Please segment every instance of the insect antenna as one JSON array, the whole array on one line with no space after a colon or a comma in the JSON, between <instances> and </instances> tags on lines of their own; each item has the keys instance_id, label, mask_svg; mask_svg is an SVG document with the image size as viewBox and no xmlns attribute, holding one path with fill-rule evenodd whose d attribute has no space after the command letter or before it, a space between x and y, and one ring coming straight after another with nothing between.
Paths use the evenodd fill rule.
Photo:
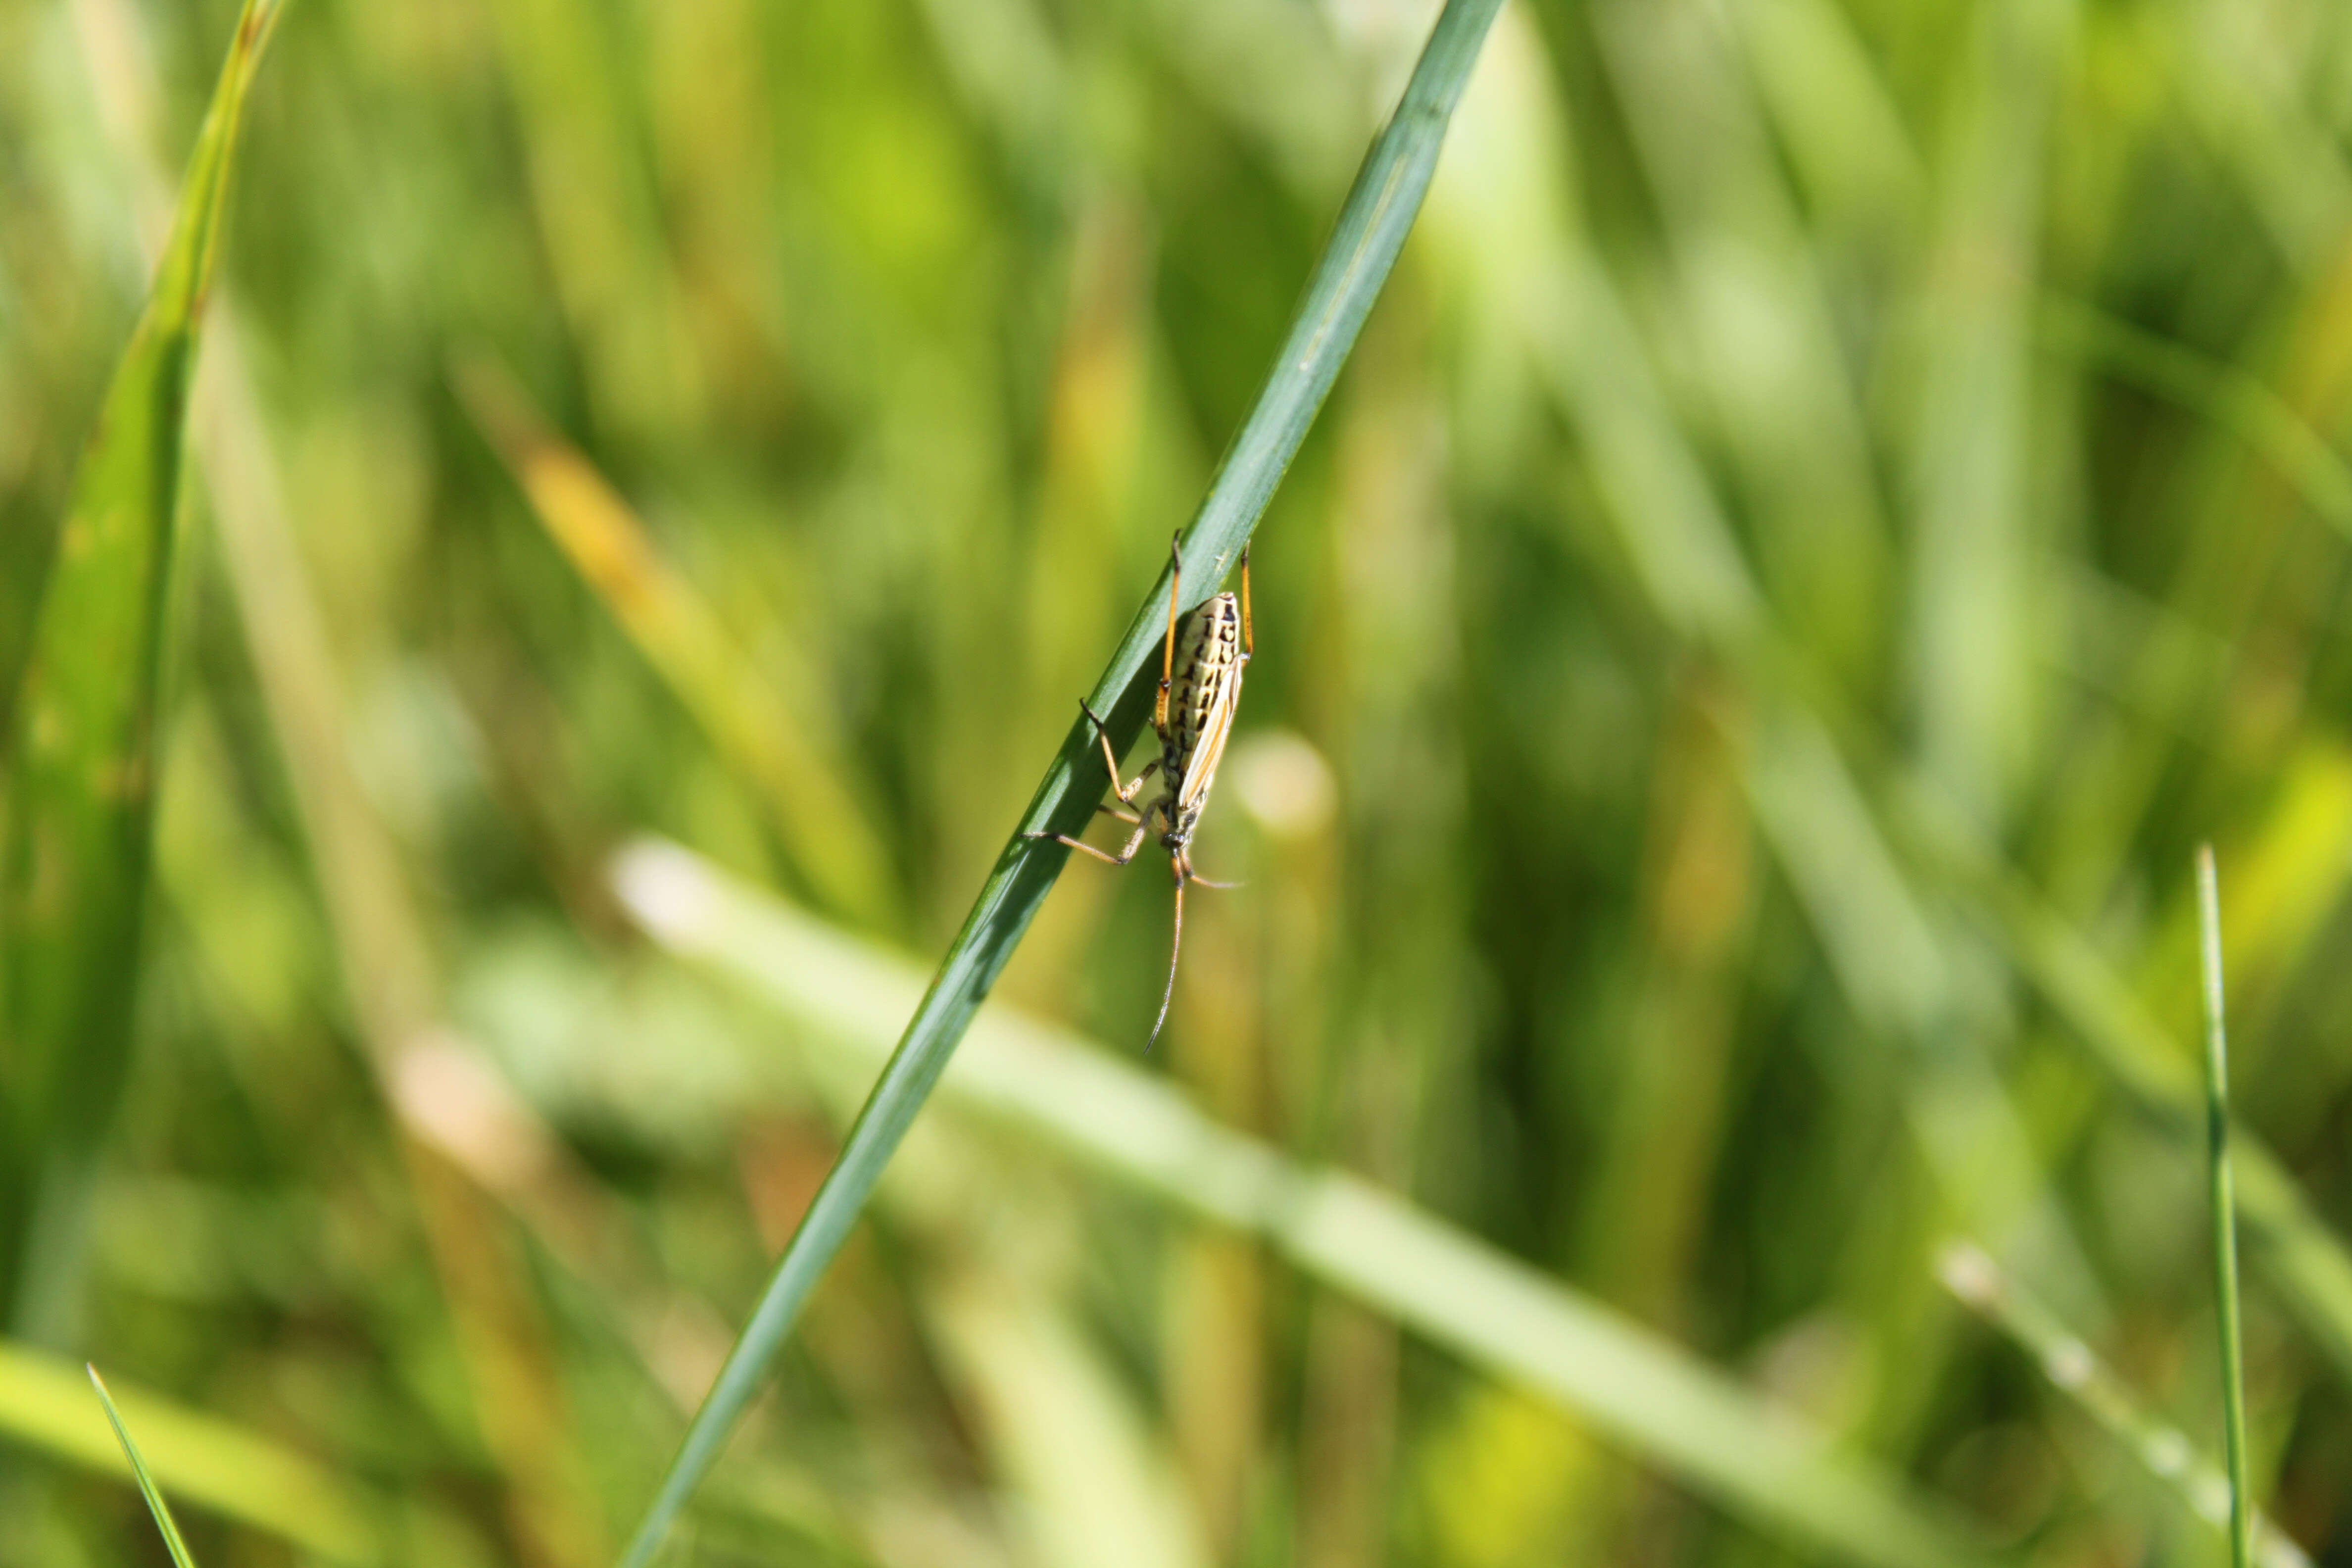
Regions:
<instances>
[{"instance_id":1,"label":"insect antenna","mask_svg":"<svg viewBox=\"0 0 2352 1568\"><path fill-rule=\"evenodd\" d=\"M1170 1007L1181 949L1183 900L1183 887L1181 879L1175 889L1173 930L1170 969L1160 1009L1146 1047L1147 1055L1151 1051L1164 1025Z\"/></svg>"}]
</instances>

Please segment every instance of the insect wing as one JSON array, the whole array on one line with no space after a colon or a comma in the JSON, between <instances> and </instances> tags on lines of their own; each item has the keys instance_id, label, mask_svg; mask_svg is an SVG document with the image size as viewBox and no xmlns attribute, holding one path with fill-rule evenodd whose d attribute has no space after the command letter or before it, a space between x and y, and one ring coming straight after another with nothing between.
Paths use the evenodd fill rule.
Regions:
<instances>
[{"instance_id":1,"label":"insect wing","mask_svg":"<svg viewBox=\"0 0 2352 1568\"><path fill-rule=\"evenodd\" d=\"M1228 740L1238 705L1244 670L1237 660L1202 674L1206 686L1201 726L1175 795L1180 810L1198 810L1205 801Z\"/></svg>"}]
</instances>

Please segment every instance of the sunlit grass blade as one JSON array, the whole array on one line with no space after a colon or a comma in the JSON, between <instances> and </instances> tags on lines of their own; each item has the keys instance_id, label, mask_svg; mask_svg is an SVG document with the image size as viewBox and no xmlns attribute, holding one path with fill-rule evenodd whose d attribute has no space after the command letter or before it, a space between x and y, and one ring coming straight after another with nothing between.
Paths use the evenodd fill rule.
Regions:
<instances>
[{"instance_id":1,"label":"sunlit grass blade","mask_svg":"<svg viewBox=\"0 0 2352 1568\"><path fill-rule=\"evenodd\" d=\"M2195 1516L2226 1536L2231 1531L2229 1482L2180 1431L2147 1412L2132 1390L2045 1303L2023 1290L1980 1249L1967 1243L1948 1247L1938 1264L1938 1277L1954 1296L2017 1343L2032 1360L2052 1386L2081 1409ZM2254 1523L2255 1560L2264 1568L2310 1568L2310 1556L2266 1517Z\"/></svg>"},{"instance_id":2,"label":"sunlit grass blade","mask_svg":"<svg viewBox=\"0 0 2352 1568\"><path fill-rule=\"evenodd\" d=\"M549 429L509 375L488 360L459 363L455 375L469 412L526 494L534 514L580 575L741 777L760 791L794 865L832 908L873 924L890 924L889 867L872 821L841 780L839 744L814 703L785 705L772 688L749 674L746 656L730 642L714 610L662 560L629 505L584 457Z\"/></svg>"},{"instance_id":3,"label":"sunlit grass blade","mask_svg":"<svg viewBox=\"0 0 2352 1568\"><path fill-rule=\"evenodd\" d=\"M270 1535L325 1560L363 1567L383 1560L374 1501L309 1460L231 1423L128 1391L121 1401L144 1438L142 1458L155 1481L188 1502ZM79 1468L120 1477L133 1474L70 1362L0 1342L0 1432L13 1447Z\"/></svg>"},{"instance_id":4,"label":"sunlit grass blade","mask_svg":"<svg viewBox=\"0 0 2352 1568\"><path fill-rule=\"evenodd\" d=\"M17 1129L39 1129L38 1137L7 1139L0 1205L0 1293L17 1330L47 1340L67 1334L75 1313L88 1184L127 1068L151 829L157 723L188 398L204 300L215 258L237 130L264 44L282 6L274 0L246 0L184 178L170 238L135 332L116 368L74 479L16 707L5 824L0 826L0 1028L9 1044L0 1083Z\"/></svg>"},{"instance_id":5,"label":"sunlit grass blade","mask_svg":"<svg viewBox=\"0 0 2352 1568\"><path fill-rule=\"evenodd\" d=\"M1864 1461L1850 1458L1675 1345L1394 1195L1348 1175L1296 1163L1263 1143L1218 1125L1159 1081L1091 1043L1000 1005L982 1012L943 1086L950 1097L1188 1215L1255 1236L1300 1270L1509 1384L1534 1391L1759 1529L1859 1563L1926 1565L1979 1561L1965 1531ZM884 1056L903 1005L922 983L914 968L734 881L683 849L648 842L616 861L613 877L623 903L657 942L751 988L810 1026L809 1036L870 1068Z\"/></svg>"},{"instance_id":6,"label":"sunlit grass blade","mask_svg":"<svg viewBox=\"0 0 2352 1568\"><path fill-rule=\"evenodd\" d=\"M2245 1426L2244 1381L2230 1142L2227 1055L2218 879L2210 845L2200 846L2197 859L2197 883L2206 1029L2204 1055L2210 1190L2227 1458L2231 1495L2230 1536L2233 1568L2247 1568L2252 1557L2252 1522Z\"/></svg>"},{"instance_id":7,"label":"sunlit grass blade","mask_svg":"<svg viewBox=\"0 0 2352 1568\"><path fill-rule=\"evenodd\" d=\"M945 1067L978 1005L1003 970L1069 855L1064 847L1026 837L1040 832L1079 833L1103 791L1091 722L1078 715L998 860L828 1175L787 1247L703 1408L696 1415L623 1561L642 1568L719 1452L817 1279L861 1213L875 1183ZM1447 0L1395 110L1368 153L1266 380L1185 536L1186 584L1196 602L1215 591L1250 536L1328 392L1394 262L1424 196L1450 118L1501 0ZM1143 722L1146 689L1139 678L1163 635L1171 581L1165 573L1141 604L1090 699L1095 711L1105 714L1115 751L1130 742Z\"/></svg>"},{"instance_id":8,"label":"sunlit grass blade","mask_svg":"<svg viewBox=\"0 0 2352 1568\"><path fill-rule=\"evenodd\" d=\"M94 1364L86 1368L142 1494L177 1568L195 1568L194 1562L167 1503L151 1475Z\"/></svg>"}]
</instances>

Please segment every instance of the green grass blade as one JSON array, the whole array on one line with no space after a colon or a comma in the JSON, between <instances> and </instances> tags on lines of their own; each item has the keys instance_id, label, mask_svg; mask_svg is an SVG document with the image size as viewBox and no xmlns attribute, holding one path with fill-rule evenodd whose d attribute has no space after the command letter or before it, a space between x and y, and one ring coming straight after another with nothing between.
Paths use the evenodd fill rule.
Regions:
<instances>
[{"instance_id":1,"label":"green grass blade","mask_svg":"<svg viewBox=\"0 0 2352 1568\"><path fill-rule=\"evenodd\" d=\"M2148 1413L2114 1369L2100 1360L2046 1303L2023 1290L1985 1252L1969 1243L1948 1247L1938 1263L1938 1277L1951 1293L2028 1353L2052 1386L2090 1417L2193 1515L2226 1535L2230 1532L2229 1482L2181 1432ZM2256 1561L2264 1568L2311 1568L2311 1557L2271 1520L2258 1517L2254 1522Z\"/></svg>"},{"instance_id":2,"label":"green grass blade","mask_svg":"<svg viewBox=\"0 0 2352 1568\"><path fill-rule=\"evenodd\" d=\"M134 336L119 362L74 481L16 704L5 827L0 829L0 1016L10 1050L1 1085L16 1122L0 1203L0 1292L19 1331L54 1340L72 1322L88 1183L126 1069L153 796L154 743L185 422L200 317L215 255L238 124L263 47L281 6L273 0L247 0L184 178L173 229Z\"/></svg>"},{"instance_id":3,"label":"green grass blade","mask_svg":"<svg viewBox=\"0 0 2352 1568\"><path fill-rule=\"evenodd\" d=\"M94 1364L85 1367L130 1466L136 1483L152 1516L177 1568L196 1568L167 1502L151 1477L141 1455Z\"/></svg>"},{"instance_id":4,"label":"green grass blade","mask_svg":"<svg viewBox=\"0 0 2352 1568\"><path fill-rule=\"evenodd\" d=\"M982 1012L942 1086L950 1098L1186 1214L1255 1236L1300 1270L1508 1384L1536 1392L1736 1515L1796 1546L1883 1568L1979 1561L1965 1532L1877 1468L1836 1448L1675 1345L1401 1198L1350 1176L1296 1163L1265 1144L1216 1123L1160 1081L1071 1034L998 1005ZM729 879L685 850L648 842L616 860L613 879L625 907L664 946L741 983L810 1026L810 1037L871 1068L885 1054L904 1003L922 983L911 966Z\"/></svg>"},{"instance_id":5,"label":"green grass blade","mask_svg":"<svg viewBox=\"0 0 2352 1568\"><path fill-rule=\"evenodd\" d=\"M876 1182L1068 858L1066 847L1022 837L1036 831L1079 832L1102 793L1091 725L1078 716L1001 856L817 1195L785 1249L752 1315L687 1434L623 1560L629 1568L642 1568L718 1456L806 1298L860 1213ZM1447 0L1394 112L1367 154L1262 391L1186 534L1187 586L1195 603L1214 591L1249 538L1342 366L1419 211L1451 116L1501 0ZM1131 742L1143 721L1146 687L1138 679L1164 632L1170 583L1165 575L1146 597L1090 698L1096 710L1107 715L1114 749Z\"/></svg>"},{"instance_id":6,"label":"green grass blade","mask_svg":"<svg viewBox=\"0 0 2352 1568\"><path fill-rule=\"evenodd\" d=\"M2252 1555L2249 1465L2245 1430L2244 1382L2230 1143L2227 1055L2217 873L2210 844L2197 854L2197 877L2206 1025L2204 1058L2211 1218L2214 1234L2218 1325L2222 1373L2226 1446L2231 1493L2231 1545L2233 1568L2247 1568Z\"/></svg>"},{"instance_id":7,"label":"green grass blade","mask_svg":"<svg viewBox=\"0 0 2352 1568\"><path fill-rule=\"evenodd\" d=\"M2066 1026L2065 1033L2144 1117L2173 1137L2186 1141L2203 1134L2201 1096L2186 1051L2090 942L2015 872L2000 865L1954 815L1916 791L1899 803L1898 817L1910 851L1935 872L1944 891L1972 919ZM2241 1128L2235 1134L2232 1174L2238 1208L2260 1262L2290 1309L2344 1377L2352 1378L2352 1256L2268 1146Z\"/></svg>"},{"instance_id":8,"label":"green grass blade","mask_svg":"<svg viewBox=\"0 0 2352 1568\"><path fill-rule=\"evenodd\" d=\"M307 1459L227 1421L127 1389L121 1402L145 1438L143 1457L156 1480L186 1502L278 1538L316 1557L361 1568L384 1560L379 1501ZM0 1436L12 1447L79 1468L116 1477L133 1474L68 1361L0 1341Z\"/></svg>"}]
</instances>

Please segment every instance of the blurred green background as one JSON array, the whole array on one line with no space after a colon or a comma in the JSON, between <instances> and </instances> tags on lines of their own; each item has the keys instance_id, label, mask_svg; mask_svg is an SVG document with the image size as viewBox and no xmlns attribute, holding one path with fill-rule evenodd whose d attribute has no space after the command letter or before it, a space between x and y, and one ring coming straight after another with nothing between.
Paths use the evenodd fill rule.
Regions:
<instances>
[{"instance_id":1,"label":"blurred green background","mask_svg":"<svg viewBox=\"0 0 2352 1568\"><path fill-rule=\"evenodd\" d=\"M2321 0L1513 0L1487 44L1412 243L1255 543L1257 659L1198 861L1243 890L1195 896L1155 1100L1102 1100L1041 1055L1012 1116L950 1079L675 1550L677 1562L908 1564L1766 1564L1826 1551L1734 1481L1738 1456L1820 1434L1958 1542L2054 1564L2220 1562L2198 1484L2151 1471L2221 1435L2195 1079L2194 845L2218 847L2245 1124L2249 1363L2256 1489L2317 1559L2352 1562L2352 640L2341 629L2352 482L2352 12ZM899 1023L1248 405L1352 173L1430 23L1426 0L299 1L255 86L205 349L166 670L157 841L133 1038L69 1301L0 1349L0 1563L162 1563L139 1500L64 1431L56 1367L97 1359L160 1466L226 1472L182 1518L204 1563L602 1563L627 1532ZM230 0L0 0L0 690L14 691L71 482L236 14ZM1497 1318L1481 1275L1429 1268L1382 1297L1379 1238L1243 1215L1121 1163L1174 1093L1226 1127L1307 1169L1352 1172L1747 1390L1735 1419L1533 1377L1544 1331ZM1165 972L1169 889L1150 858L1124 876L1076 858L996 994L1124 1056L1139 1050ZM668 837L906 971L681 951L609 861L639 835Z\"/></svg>"}]
</instances>

